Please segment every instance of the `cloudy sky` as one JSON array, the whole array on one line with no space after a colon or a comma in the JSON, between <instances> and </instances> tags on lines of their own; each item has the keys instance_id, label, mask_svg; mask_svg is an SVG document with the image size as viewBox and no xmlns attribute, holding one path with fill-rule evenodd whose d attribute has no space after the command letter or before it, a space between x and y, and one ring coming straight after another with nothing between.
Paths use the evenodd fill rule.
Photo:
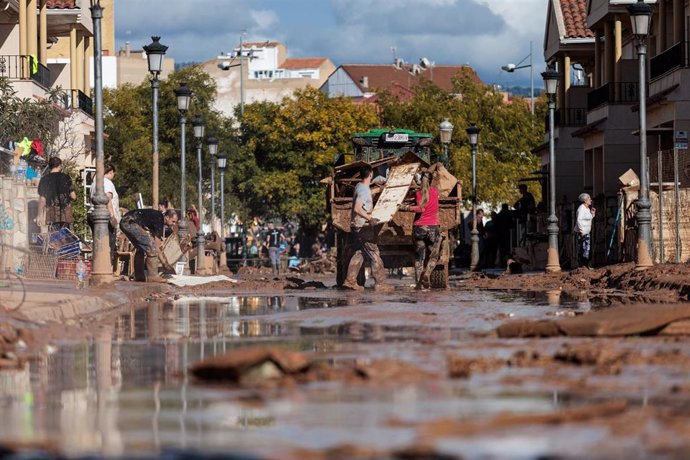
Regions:
<instances>
[{"instance_id":1,"label":"cloudy sky","mask_svg":"<svg viewBox=\"0 0 690 460\"><path fill-rule=\"evenodd\" d=\"M396 49L397 56L415 64L423 56L438 64L471 64L486 83L529 86L530 72L526 69L509 74L500 71L501 65L518 62L529 55L530 41L533 41L535 86L541 86L540 72L544 69L542 50L547 0L116 0L116 41L119 48L128 39L135 49L150 42L150 35L162 35L161 42L170 47L168 53L179 62L207 60L238 45L241 32L246 30L246 41L279 41L287 44L290 57L328 56L336 65L351 63L390 63L393 58L392 46Z\"/></svg>"}]
</instances>

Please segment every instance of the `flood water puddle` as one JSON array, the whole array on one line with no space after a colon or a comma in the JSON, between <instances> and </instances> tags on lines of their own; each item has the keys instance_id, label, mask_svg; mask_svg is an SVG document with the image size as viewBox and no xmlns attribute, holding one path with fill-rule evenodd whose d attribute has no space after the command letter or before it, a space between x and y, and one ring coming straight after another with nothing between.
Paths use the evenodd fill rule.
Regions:
<instances>
[{"instance_id":1,"label":"flood water puddle","mask_svg":"<svg viewBox=\"0 0 690 460\"><path fill-rule=\"evenodd\" d=\"M452 292L370 298L362 296L327 293L322 295L240 296L205 298L183 298L124 311L91 340L81 343L66 342L41 353L22 370L0 372L0 440L25 443L52 442L66 455L122 456L152 454L168 449L238 452L266 455L293 448L324 449L345 444L363 445L386 450L416 442L416 430L390 421L419 422L440 418L469 420L503 412L530 413L551 410L561 404L552 392L541 389L525 393L508 393L499 388L468 388L465 382L443 380L387 387L349 386L335 382L309 384L305 387L278 389L266 398L251 389L235 389L198 385L185 372L193 362L239 347L262 343L308 353L317 352L318 359L333 365L351 360L381 358L407 361L429 371L446 366L444 347L431 345L472 339L470 334L496 327L495 317L532 317L566 308L577 309L585 306L558 303L553 300ZM497 454L479 440L474 440L469 458ZM577 433L581 440L596 440L599 433ZM531 446L523 458L549 451ZM458 447L448 440L447 449L452 452Z\"/></svg>"}]
</instances>

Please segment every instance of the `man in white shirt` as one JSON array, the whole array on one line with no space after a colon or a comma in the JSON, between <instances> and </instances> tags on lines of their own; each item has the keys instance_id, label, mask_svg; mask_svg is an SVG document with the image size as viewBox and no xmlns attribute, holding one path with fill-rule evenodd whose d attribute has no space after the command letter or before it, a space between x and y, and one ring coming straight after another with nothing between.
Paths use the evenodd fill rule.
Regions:
<instances>
[{"instance_id":1,"label":"man in white shirt","mask_svg":"<svg viewBox=\"0 0 690 460\"><path fill-rule=\"evenodd\" d=\"M104 166L104 190L109 200L107 204L107 208L110 215L109 228L109 235L111 258L111 262L114 266L115 262L116 246L116 238L117 230L121 217L119 203L119 196L112 181L115 174L115 167L111 164L107 162ZM93 234L94 228L94 224L92 214L94 207L92 202L87 216L87 220L91 228ZM93 200L96 190L96 183L94 179L90 189L90 198Z\"/></svg>"}]
</instances>

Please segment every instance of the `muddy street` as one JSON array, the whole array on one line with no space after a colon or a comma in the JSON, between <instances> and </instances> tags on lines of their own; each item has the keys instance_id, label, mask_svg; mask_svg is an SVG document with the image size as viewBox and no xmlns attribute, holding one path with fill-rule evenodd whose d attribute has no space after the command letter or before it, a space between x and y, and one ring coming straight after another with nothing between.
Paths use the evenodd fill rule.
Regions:
<instances>
[{"instance_id":1,"label":"muddy street","mask_svg":"<svg viewBox=\"0 0 690 460\"><path fill-rule=\"evenodd\" d=\"M597 303L562 295L560 291L524 292L460 290L461 279L448 291L415 292L401 279L392 293L346 293L330 289L292 290L225 288L220 285L202 296L198 290L157 295L153 300L80 321L92 333L67 335L43 343L20 369L0 371L0 442L9 449L24 452L36 449L50 455L153 456L165 451L171 458L217 454L262 458L618 458L681 457L690 453L690 350L683 336L646 334L629 337L547 337L500 338L496 329L512 321L562 320L586 315L601 309ZM213 357L234 353L235 359L246 359L257 346L293 355L307 363L294 375L275 359L259 363L237 379L206 380L189 369Z\"/></svg>"}]
</instances>

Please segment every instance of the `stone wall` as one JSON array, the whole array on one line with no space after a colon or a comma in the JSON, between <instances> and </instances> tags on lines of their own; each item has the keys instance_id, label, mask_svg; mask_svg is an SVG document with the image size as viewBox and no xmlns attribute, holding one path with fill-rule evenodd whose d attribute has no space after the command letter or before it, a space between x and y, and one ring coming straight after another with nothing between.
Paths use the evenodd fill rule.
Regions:
<instances>
[{"instance_id":1,"label":"stone wall","mask_svg":"<svg viewBox=\"0 0 690 460\"><path fill-rule=\"evenodd\" d=\"M40 232L40 228L36 226L35 222L38 206L38 194L37 187L21 183L16 183L10 176L0 176L0 188L1 192L0 203L0 228L4 245L6 257L0 261L0 269L8 268L12 269L21 265L22 259L31 242L31 235Z\"/></svg>"}]
</instances>

